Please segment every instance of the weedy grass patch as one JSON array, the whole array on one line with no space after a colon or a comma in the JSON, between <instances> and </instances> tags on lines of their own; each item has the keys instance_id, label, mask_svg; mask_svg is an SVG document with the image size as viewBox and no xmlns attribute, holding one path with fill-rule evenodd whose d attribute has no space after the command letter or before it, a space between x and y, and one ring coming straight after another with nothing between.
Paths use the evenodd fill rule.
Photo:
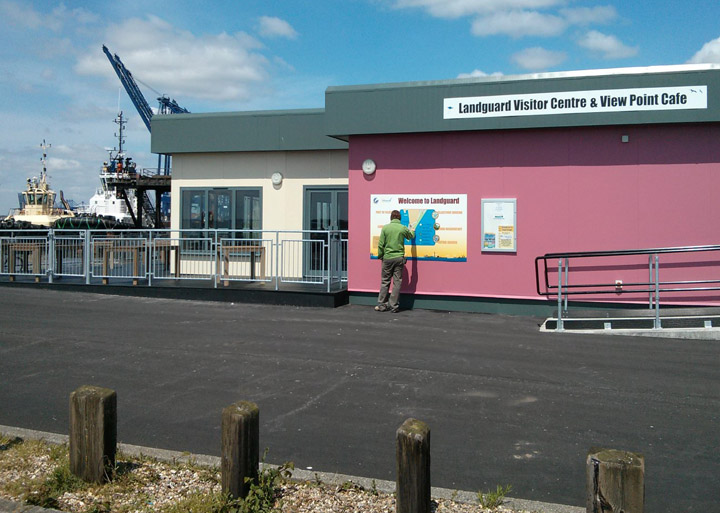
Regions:
<instances>
[{"instance_id":1,"label":"weedy grass patch","mask_svg":"<svg viewBox=\"0 0 720 513\"><path fill-rule=\"evenodd\" d=\"M86 483L72 474L69 467L68 445L53 445L38 441L24 441L3 436L0 440L0 497L23 502L32 505L74 512L91 513L271 513L279 510L280 501L279 482L290 477L294 465L287 463L278 467L266 466L260 471L257 482L251 484L249 496L242 501L221 494L219 469L188 463L161 462L147 456L131 457L119 452L110 482L101 485Z\"/></svg>"},{"instance_id":2,"label":"weedy grass patch","mask_svg":"<svg viewBox=\"0 0 720 513\"><path fill-rule=\"evenodd\" d=\"M118 452L111 482L100 485L85 483L71 474L67 446L0 436L0 497L73 513L276 513L342 511L361 511L365 513L389 513L395 510L395 495L379 492L374 480L369 490L350 481L335 485L324 484L317 473L314 480L296 483L290 479L294 467L291 462L280 466L263 465L257 480L251 484L248 497L243 500L234 499L222 493L220 470L191 462L162 461L146 456L131 456ZM510 513L515 512L500 505L511 488L508 484L492 492L478 492L476 505L443 500L433 501L433 513L485 513L495 510Z\"/></svg>"},{"instance_id":3,"label":"weedy grass patch","mask_svg":"<svg viewBox=\"0 0 720 513\"><path fill-rule=\"evenodd\" d=\"M512 490L512 486L508 484L504 487L500 485L497 485L496 490L486 492L478 491L477 498L480 506L487 509L495 509L502 505L508 493Z\"/></svg>"}]
</instances>

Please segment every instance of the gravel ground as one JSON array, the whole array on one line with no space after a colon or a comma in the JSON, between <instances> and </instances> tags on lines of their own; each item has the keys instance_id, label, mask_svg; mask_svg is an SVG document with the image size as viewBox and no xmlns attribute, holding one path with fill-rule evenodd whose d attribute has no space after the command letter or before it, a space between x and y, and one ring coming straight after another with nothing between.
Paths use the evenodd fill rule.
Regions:
<instances>
[{"instance_id":1,"label":"gravel ground","mask_svg":"<svg viewBox=\"0 0 720 513\"><path fill-rule=\"evenodd\" d=\"M58 496L55 508L72 513L104 512L143 513L166 511L194 511L192 504L207 503L212 496L218 501L220 494L220 475L218 469L194 465L167 463L148 458L133 459L118 455L118 476L113 483L102 486L88 486L79 491L65 492ZM395 500L393 495L363 488L350 482L339 485L327 485L319 481L305 482L281 481L277 506L282 513L394 513ZM19 501L31 490L37 490L67 459L67 447L53 446L37 442L23 443L6 439L0 446L0 498ZM433 502L433 511L452 513L483 513L489 511L477 505L441 499ZM493 511L509 513L527 513L527 510L513 510L501 506Z\"/></svg>"}]
</instances>

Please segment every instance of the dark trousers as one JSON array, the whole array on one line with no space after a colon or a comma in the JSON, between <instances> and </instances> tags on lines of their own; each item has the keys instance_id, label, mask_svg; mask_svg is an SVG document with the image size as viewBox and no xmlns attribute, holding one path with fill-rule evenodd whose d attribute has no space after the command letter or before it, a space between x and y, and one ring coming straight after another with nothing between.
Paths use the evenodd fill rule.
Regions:
<instances>
[{"instance_id":1,"label":"dark trousers","mask_svg":"<svg viewBox=\"0 0 720 513\"><path fill-rule=\"evenodd\" d=\"M399 299L402 282L402 276L405 263L405 257L397 257L399 258L385 259L382 260L381 285L378 300L379 306L384 306L390 309L397 309L399 306ZM389 293L391 281L392 281L392 292Z\"/></svg>"}]
</instances>

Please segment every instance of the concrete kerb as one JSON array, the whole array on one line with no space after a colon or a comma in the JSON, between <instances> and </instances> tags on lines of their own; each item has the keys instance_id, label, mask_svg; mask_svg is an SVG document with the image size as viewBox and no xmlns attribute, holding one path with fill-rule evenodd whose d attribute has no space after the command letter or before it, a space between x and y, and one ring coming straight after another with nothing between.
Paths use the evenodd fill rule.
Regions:
<instances>
[{"instance_id":1,"label":"concrete kerb","mask_svg":"<svg viewBox=\"0 0 720 513\"><path fill-rule=\"evenodd\" d=\"M300 469L294 469L292 473L292 480L299 482L307 482L320 481L326 484L336 486L350 482L369 490L374 489L384 493L394 493L396 485L394 481L382 480L342 474ZM219 468L221 461L220 457L183 452L118 443L118 450L128 456L144 456L167 462L188 463ZM584 513L587 508L507 497L504 502L504 506L518 510L536 511L544 513ZM0 434L25 440L40 440L53 444L66 444L69 440L68 435L33 430L0 425ZM444 488L432 487L431 494L434 499L443 499L472 504L477 503L477 492L453 490ZM20 504L16 502L0 499L0 513L62 513L55 510ZM261 464L261 467L278 467L270 464Z\"/></svg>"},{"instance_id":2,"label":"concrete kerb","mask_svg":"<svg viewBox=\"0 0 720 513\"><path fill-rule=\"evenodd\" d=\"M561 332L551 329L547 329L543 326L538 331L542 333L547 333L584 334L614 336L633 336L659 338L684 339L689 340L720 340L720 328L663 328L659 330L645 329L647 330L619 329L567 329Z\"/></svg>"}]
</instances>

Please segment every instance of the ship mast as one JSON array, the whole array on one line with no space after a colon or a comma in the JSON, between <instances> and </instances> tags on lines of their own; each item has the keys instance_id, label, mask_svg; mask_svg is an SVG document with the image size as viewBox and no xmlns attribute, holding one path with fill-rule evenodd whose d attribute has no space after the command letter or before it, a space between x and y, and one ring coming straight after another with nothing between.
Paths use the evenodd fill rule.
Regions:
<instances>
[{"instance_id":1,"label":"ship mast","mask_svg":"<svg viewBox=\"0 0 720 513\"><path fill-rule=\"evenodd\" d=\"M119 127L118 133L114 134L118 139L118 147L117 158L121 160L124 155L123 149L124 139L124 131L126 123L126 119L122 117L124 112L120 111L117 118L114 121Z\"/></svg>"},{"instance_id":2,"label":"ship mast","mask_svg":"<svg viewBox=\"0 0 720 513\"><path fill-rule=\"evenodd\" d=\"M46 143L45 139L43 139L43 143L39 146L43 149L43 155L41 159L42 163L42 171L40 179L40 182L45 182L46 180L47 166L46 168L47 156L47 149L51 148L51 144Z\"/></svg>"}]
</instances>

